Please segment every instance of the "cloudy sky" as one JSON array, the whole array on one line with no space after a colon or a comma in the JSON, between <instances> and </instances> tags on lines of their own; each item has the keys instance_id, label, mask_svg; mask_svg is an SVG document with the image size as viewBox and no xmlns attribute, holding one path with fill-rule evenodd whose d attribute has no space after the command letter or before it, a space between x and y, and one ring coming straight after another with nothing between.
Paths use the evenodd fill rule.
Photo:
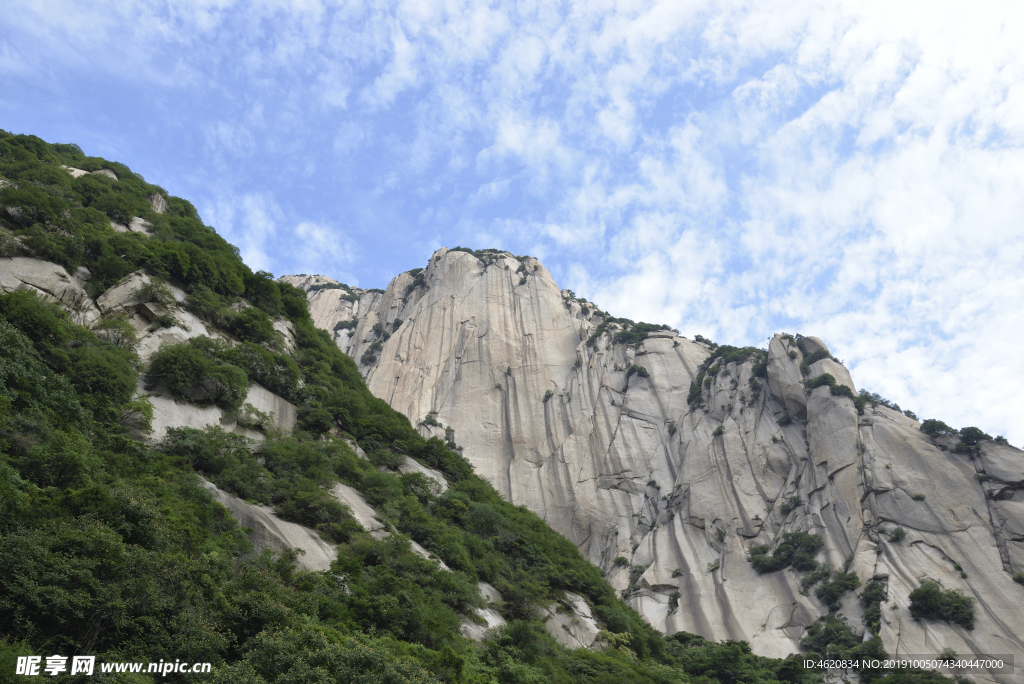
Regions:
<instances>
[{"instance_id":1,"label":"cloudy sky","mask_svg":"<svg viewBox=\"0 0 1024 684\"><path fill-rule=\"evenodd\" d=\"M362 287L382 287L398 272L419 266L440 246L498 247L541 258L558 282L619 316L664 323L726 343L762 345L775 330L819 335L852 368L856 382L926 416L1024 441L1024 7L1020 2L661 2L360 2L199 0L171 3L7 0L0 21L0 128L57 142L77 142L87 153L118 160L198 207L204 220L240 247L247 264L276 273L323 273Z\"/></svg>"}]
</instances>

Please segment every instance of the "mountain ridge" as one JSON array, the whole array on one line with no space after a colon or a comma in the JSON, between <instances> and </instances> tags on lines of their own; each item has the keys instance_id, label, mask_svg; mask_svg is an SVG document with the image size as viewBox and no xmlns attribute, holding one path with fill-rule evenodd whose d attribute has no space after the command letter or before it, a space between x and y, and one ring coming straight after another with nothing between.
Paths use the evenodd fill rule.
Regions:
<instances>
[{"instance_id":1,"label":"mountain ridge","mask_svg":"<svg viewBox=\"0 0 1024 684\"><path fill-rule=\"evenodd\" d=\"M744 639L766 655L795 652L820 618L840 614L809 594L803 578L788 570L761 575L751 569L750 550L779 544L785 532L814 532L824 537L823 565L856 572L862 586L885 577L888 601L878 621L868 612L889 652L925 653L937 643L960 652L1021 651L1024 626L1009 606L1022 588L1012 580L1023 564L1017 482L1024 480L1020 451L989 437L965 446L953 434L925 434L920 423L880 397L859 394L851 376L818 338L775 334L766 350L745 352L686 339L666 330L631 333L639 325L609 316L557 286L537 260L496 250L475 254L441 248L422 269L397 275L383 293L350 290L347 300L328 288L308 293L314 319L359 366L372 392L409 417L423 434L447 438L505 496L534 510L571 539L650 622L667 633L680 629L716 639ZM910 615L910 594L930 578L974 598L983 611L974 632L946 623L920 622ZM843 592L840 611L859 634L871 635L855 593ZM908 538L891 540L896 527Z\"/></svg>"}]
</instances>

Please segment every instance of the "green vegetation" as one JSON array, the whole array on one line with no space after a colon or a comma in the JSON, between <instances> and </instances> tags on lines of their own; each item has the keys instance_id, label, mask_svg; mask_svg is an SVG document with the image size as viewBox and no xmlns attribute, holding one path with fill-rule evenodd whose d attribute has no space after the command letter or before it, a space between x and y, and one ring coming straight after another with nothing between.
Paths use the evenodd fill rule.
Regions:
<instances>
[{"instance_id":1,"label":"green vegetation","mask_svg":"<svg viewBox=\"0 0 1024 684\"><path fill-rule=\"evenodd\" d=\"M409 271L408 272L413 278L410 284L406 288L403 297L406 298L414 291L418 288L425 285L425 277L423 268L416 268Z\"/></svg>"},{"instance_id":2,"label":"green vegetation","mask_svg":"<svg viewBox=\"0 0 1024 684\"><path fill-rule=\"evenodd\" d=\"M888 533L889 541L893 543L898 543L905 539L906 535L906 530L901 526L896 526L892 531Z\"/></svg>"},{"instance_id":3,"label":"green vegetation","mask_svg":"<svg viewBox=\"0 0 1024 684\"><path fill-rule=\"evenodd\" d=\"M974 427L966 427L960 429L959 434L962 442L968 446L976 446L982 439L989 440L993 438L984 432L980 428Z\"/></svg>"},{"instance_id":4,"label":"green vegetation","mask_svg":"<svg viewBox=\"0 0 1024 684\"><path fill-rule=\"evenodd\" d=\"M962 428L958 430L937 419L926 419L920 426L921 431L934 438L942 436L959 436L960 440L955 444L953 449L954 453L968 453L973 459L974 448L983 440L991 440L1001 444L1007 444L1005 437L999 436L993 438L978 427L971 426ZM940 445L940 449L946 450L946 446Z\"/></svg>"},{"instance_id":5,"label":"green vegetation","mask_svg":"<svg viewBox=\"0 0 1024 684\"><path fill-rule=\"evenodd\" d=\"M628 368L627 373L627 379L632 376L636 375L642 378L649 378L650 374L644 366L633 364Z\"/></svg>"},{"instance_id":6,"label":"green vegetation","mask_svg":"<svg viewBox=\"0 0 1024 684\"><path fill-rule=\"evenodd\" d=\"M876 635L880 634L881 609L881 605L887 597L887 586L884 581L872 580L866 586L859 596L864 610L862 617L864 623L871 632Z\"/></svg>"},{"instance_id":7,"label":"green vegetation","mask_svg":"<svg viewBox=\"0 0 1024 684\"><path fill-rule=\"evenodd\" d=\"M594 347L597 341L604 333L609 331L613 325L622 328L612 335L612 343L619 344L639 345L653 332L673 329L666 325L651 324L642 322L638 323L626 318L605 317L587 340L587 347Z\"/></svg>"},{"instance_id":8,"label":"green vegetation","mask_svg":"<svg viewBox=\"0 0 1024 684\"><path fill-rule=\"evenodd\" d=\"M855 572L846 570L834 573L831 577L818 586L814 594L828 607L830 612L837 610L844 594L854 589L860 585L860 581Z\"/></svg>"},{"instance_id":9,"label":"green vegetation","mask_svg":"<svg viewBox=\"0 0 1024 684\"><path fill-rule=\"evenodd\" d=\"M926 419L921 423L920 430L931 437L936 437L944 435L954 435L959 432L938 419Z\"/></svg>"},{"instance_id":10,"label":"green vegetation","mask_svg":"<svg viewBox=\"0 0 1024 684\"><path fill-rule=\"evenodd\" d=\"M780 508L783 515L787 515L793 510L800 506L804 503L799 496L792 496L787 498Z\"/></svg>"},{"instance_id":11,"label":"green vegetation","mask_svg":"<svg viewBox=\"0 0 1024 684\"><path fill-rule=\"evenodd\" d=\"M336 323L333 329L336 332L340 330L353 330L358 324L358 318L351 318L353 319L343 320Z\"/></svg>"},{"instance_id":12,"label":"green vegetation","mask_svg":"<svg viewBox=\"0 0 1024 684\"><path fill-rule=\"evenodd\" d=\"M714 378L730 363L740 363L754 356L754 377L767 377L767 352L753 347L746 347L740 348L727 345L715 345L713 353L698 367L698 374L695 380L691 382L688 397L688 403L692 406L700 402L702 395L702 389L708 378Z\"/></svg>"},{"instance_id":13,"label":"green vegetation","mask_svg":"<svg viewBox=\"0 0 1024 684\"><path fill-rule=\"evenodd\" d=\"M319 283L321 284L312 285L305 289L309 295L322 290L331 290L338 289L343 290L347 293L341 297L354 303L358 298L352 291L352 288L346 284L340 283Z\"/></svg>"},{"instance_id":14,"label":"green vegetation","mask_svg":"<svg viewBox=\"0 0 1024 684\"><path fill-rule=\"evenodd\" d=\"M821 548L824 542L820 536L803 532L784 533L782 540L772 554L768 555L769 545L756 546L750 549L751 556L750 561L755 570L761 574L777 571L791 566L798 570L805 571L813 571L818 567L814 557Z\"/></svg>"},{"instance_id":15,"label":"green vegetation","mask_svg":"<svg viewBox=\"0 0 1024 684\"><path fill-rule=\"evenodd\" d=\"M205 353L199 344L186 343L164 347L153 356L147 376L147 390L162 384L174 396L196 403L212 402L229 411L237 409L244 402L248 389L247 377L244 371L233 365L219 362ZM197 338L211 342L210 338Z\"/></svg>"},{"instance_id":16,"label":"green vegetation","mask_svg":"<svg viewBox=\"0 0 1024 684\"><path fill-rule=\"evenodd\" d=\"M828 372L811 379L806 382L806 386L808 390L812 390L818 387L827 386L830 388L830 393L834 396L845 396L852 399L857 410L858 414L863 414L865 408L868 403L877 404L872 397L876 397L879 395L872 395L863 390L856 396L849 386L839 384L832 375ZM894 408L898 411L898 405Z\"/></svg>"},{"instance_id":17,"label":"green vegetation","mask_svg":"<svg viewBox=\"0 0 1024 684\"><path fill-rule=\"evenodd\" d=\"M874 407L880 405L891 409L899 413L901 412L916 420L916 415L911 411L901 411L899 405L892 402L878 394L870 392L863 388L858 394L864 401L864 405L869 403Z\"/></svg>"},{"instance_id":18,"label":"green vegetation","mask_svg":"<svg viewBox=\"0 0 1024 684\"><path fill-rule=\"evenodd\" d=\"M911 602L910 610L913 617L926 619L943 620L961 625L969 630L974 629L974 599L967 596L958 590L943 591L937 582L926 580L919 587L910 593L909 597Z\"/></svg>"}]
</instances>

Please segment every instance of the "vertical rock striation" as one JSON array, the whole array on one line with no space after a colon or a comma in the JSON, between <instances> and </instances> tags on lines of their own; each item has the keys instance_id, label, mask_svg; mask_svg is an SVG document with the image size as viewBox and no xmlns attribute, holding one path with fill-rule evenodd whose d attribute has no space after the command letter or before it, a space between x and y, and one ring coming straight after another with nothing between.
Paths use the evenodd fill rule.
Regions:
<instances>
[{"instance_id":1,"label":"vertical rock striation","mask_svg":"<svg viewBox=\"0 0 1024 684\"><path fill-rule=\"evenodd\" d=\"M752 546L775 543L787 531L820 534L826 542L819 557L837 568L849 563L861 581L886 581L888 597L882 608L881 635L889 653L935 654L947 646L961 653L1024 653L1024 619L1017 608L1024 595L1011 573L1024 571L1023 453L1011 447L984 442L976 455L957 453L920 432L918 422L882 406L867 405L860 414L850 396L857 392L850 374L819 339L774 335L765 353L717 359L693 394L690 387L715 349L712 345L618 321L558 287L538 260L494 251L472 253L440 249L424 268L398 275L384 292L349 288L321 276L286 276L284 280L307 290L315 323L333 334L340 348L357 360L372 392L409 417L423 433L454 442L471 464L513 503L527 506L573 542L655 627L669 633L686 630L714 639L745 639L760 653L779 657L798 650L801 636L828 609L812 595L801 594L801 576L790 569L758 576L747 559ZM977 599L977 625L972 632L946 623L911 619L908 595L926 578ZM841 607L854 629L863 630L860 601L850 592ZM897 544L882 533L902 525L908 536ZM811 390L809 380L827 374L833 379Z\"/></svg>"}]
</instances>

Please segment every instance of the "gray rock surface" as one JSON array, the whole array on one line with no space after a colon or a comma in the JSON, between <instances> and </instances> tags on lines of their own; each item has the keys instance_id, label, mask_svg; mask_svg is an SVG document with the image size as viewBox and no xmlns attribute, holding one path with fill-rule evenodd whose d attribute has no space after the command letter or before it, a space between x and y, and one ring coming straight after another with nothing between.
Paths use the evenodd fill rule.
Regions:
<instances>
[{"instance_id":1,"label":"gray rock surface","mask_svg":"<svg viewBox=\"0 0 1024 684\"><path fill-rule=\"evenodd\" d=\"M67 311L75 322L88 326L99 320L100 312L77 279L72 277L62 266L42 260L28 257L0 257L0 292L11 292L19 290L29 290L35 292L41 298L58 304Z\"/></svg>"},{"instance_id":2,"label":"gray rock surface","mask_svg":"<svg viewBox=\"0 0 1024 684\"><path fill-rule=\"evenodd\" d=\"M118 223L111 221L110 224L111 228L117 232L125 233L130 232L134 232L149 236L149 232L152 227L150 223L139 217L134 217L127 225Z\"/></svg>"},{"instance_id":3,"label":"gray rock surface","mask_svg":"<svg viewBox=\"0 0 1024 684\"><path fill-rule=\"evenodd\" d=\"M163 214L167 211L168 207L166 199L160 193L154 193L146 197L153 211L158 214Z\"/></svg>"},{"instance_id":4,"label":"gray rock surface","mask_svg":"<svg viewBox=\"0 0 1024 684\"><path fill-rule=\"evenodd\" d=\"M297 420L297 410L295 406L281 397L257 384L251 383L245 401L258 410L273 416L275 428L285 432L290 432L295 428Z\"/></svg>"},{"instance_id":5,"label":"gray rock surface","mask_svg":"<svg viewBox=\"0 0 1024 684\"><path fill-rule=\"evenodd\" d=\"M478 620L473 620L468 617L463 617L461 629L462 635L479 642L484 640L488 635L490 631L504 626L508 624L497 610L503 602L503 597L494 587L487 583L481 581L478 585L481 595L487 604L486 608L474 608L472 612L477 616Z\"/></svg>"},{"instance_id":6,"label":"gray rock surface","mask_svg":"<svg viewBox=\"0 0 1024 684\"><path fill-rule=\"evenodd\" d=\"M591 608L584 598L572 592L566 592L564 601L559 602L545 608L543 617L545 626L549 633L561 644L567 648L574 649L592 647L596 641L601 628L593 616Z\"/></svg>"},{"instance_id":7,"label":"gray rock surface","mask_svg":"<svg viewBox=\"0 0 1024 684\"><path fill-rule=\"evenodd\" d=\"M63 166L61 167L68 172L73 178L77 178L89 174L89 172L79 169L73 167Z\"/></svg>"},{"instance_id":8,"label":"gray rock surface","mask_svg":"<svg viewBox=\"0 0 1024 684\"><path fill-rule=\"evenodd\" d=\"M383 293L354 289L317 289L308 295L315 324L332 333L339 347L358 361L372 392L409 417L424 435L450 436L473 467L513 503L527 505L575 543L654 627L670 633L684 629L714 639L745 639L762 655L782 656L799 650L800 636L827 609L813 596L800 594L800 575L789 570L759 576L746 560L752 545L771 544L787 531L809 531L826 540L819 559L839 568L850 556L860 579L887 578L890 601L883 610L882 637L889 653L936 653L948 645L961 653L1013 653L1024 663L1024 619L1017 608L1024 599L1024 588L1012 581L1012 572L1024 571L1024 500L1018 500L1020 450L983 443L979 458L942 450L903 414L869 404L860 416L851 401L822 387L808 393L800 366L804 357L795 342L776 334L767 347L767 378L752 380L754 359L728 365L707 382L696 405L686 403L690 385L712 348L664 331L634 346L613 343L614 326L587 346L604 314L560 290L536 259L496 253L481 259L465 252L440 249L419 275L400 274ZM910 617L908 595L925 577L962 590L977 601L977 627L972 631ZM808 367L808 377L825 372L856 391L847 369L830 358ZM850 593L842 604L852 626L862 630L859 601ZM335 283L321 275L284 278L304 289ZM880 532L898 525L908 530L907 538L897 545ZM805 337L806 354L827 349L821 339ZM630 587L630 569L613 563L621 555L640 575ZM626 374L633 364L645 366L650 377ZM991 482L981 482L979 469L991 468ZM672 609L671 595L679 591L678 609ZM990 681L1013 681L1013 677L992 675ZM443 427L423 424L428 415Z\"/></svg>"},{"instance_id":9,"label":"gray rock surface","mask_svg":"<svg viewBox=\"0 0 1024 684\"><path fill-rule=\"evenodd\" d=\"M369 533L381 532L387 534L385 525L376 519L376 513L366 501L362 494L350 486L343 483L336 483L330 490L332 495L339 501L347 506L355 519Z\"/></svg>"},{"instance_id":10,"label":"gray rock surface","mask_svg":"<svg viewBox=\"0 0 1024 684\"><path fill-rule=\"evenodd\" d=\"M296 562L301 569L312 571L327 571L336 557L335 548L320 537L315 531L297 524L282 520L269 507L253 505L220 489L216 485L200 478L200 484L211 493L218 502L226 508L242 527L251 529L247 536L257 551L269 549L275 552L291 549L298 551Z\"/></svg>"},{"instance_id":11,"label":"gray rock surface","mask_svg":"<svg viewBox=\"0 0 1024 684\"><path fill-rule=\"evenodd\" d=\"M443 474L420 463L414 459L406 457L406 461L397 468L402 474L413 473L419 473L436 483L439 494L448 490L448 484Z\"/></svg>"}]
</instances>

